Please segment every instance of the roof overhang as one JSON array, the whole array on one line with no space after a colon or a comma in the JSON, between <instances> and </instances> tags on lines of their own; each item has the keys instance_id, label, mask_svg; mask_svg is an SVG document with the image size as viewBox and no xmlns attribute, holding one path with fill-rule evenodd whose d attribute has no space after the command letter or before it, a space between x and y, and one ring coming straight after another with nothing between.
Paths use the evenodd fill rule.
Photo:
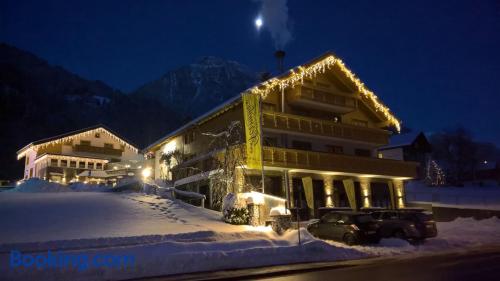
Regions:
<instances>
[{"instance_id":1,"label":"roof overhang","mask_svg":"<svg viewBox=\"0 0 500 281\"><path fill-rule=\"evenodd\" d=\"M24 157L26 153L30 148L36 150L41 147L43 147L54 144L64 143L73 140L73 139L95 134L96 133L102 133L106 134L126 147L137 153L139 152L138 148L123 139L109 129L102 125L92 127L60 135L48 138L33 142L27 145L21 149L17 152L17 158L18 160Z\"/></svg>"}]
</instances>

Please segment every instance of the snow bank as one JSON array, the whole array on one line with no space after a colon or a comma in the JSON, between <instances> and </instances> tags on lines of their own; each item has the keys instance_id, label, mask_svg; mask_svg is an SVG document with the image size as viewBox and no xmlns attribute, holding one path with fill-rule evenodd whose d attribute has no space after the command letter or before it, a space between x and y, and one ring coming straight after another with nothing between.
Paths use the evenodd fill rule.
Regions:
<instances>
[{"instance_id":1,"label":"snow bank","mask_svg":"<svg viewBox=\"0 0 500 281\"><path fill-rule=\"evenodd\" d=\"M67 192L72 190L66 186L56 183L54 183L43 180L36 178L32 178L24 181L13 189L6 191L9 192Z\"/></svg>"},{"instance_id":2,"label":"snow bank","mask_svg":"<svg viewBox=\"0 0 500 281\"><path fill-rule=\"evenodd\" d=\"M68 186L71 190L78 192L106 192L111 190L112 189L110 186L100 185L86 184L78 182L79 183L73 183Z\"/></svg>"}]
</instances>

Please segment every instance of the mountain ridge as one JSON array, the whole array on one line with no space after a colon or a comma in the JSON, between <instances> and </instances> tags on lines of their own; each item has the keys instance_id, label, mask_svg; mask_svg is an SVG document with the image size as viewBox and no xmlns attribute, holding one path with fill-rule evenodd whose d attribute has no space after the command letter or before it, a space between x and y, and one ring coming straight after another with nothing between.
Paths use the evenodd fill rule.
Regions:
<instances>
[{"instance_id":1,"label":"mountain ridge","mask_svg":"<svg viewBox=\"0 0 500 281\"><path fill-rule=\"evenodd\" d=\"M256 81L256 75L243 65L211 56L201 57L193 63L176 68L161 75L159 79L148 82L134 91L127 94L110 86L100 80L89 80L73 73L60 66L51 65L45 60L29 52L4 43L0 43L0 121L0 130L4 136L0 140L3 154L0 158L0 179L13 179L22 177L23 165L22 161L16 161L15 152L29 142L101 123L108 126L126 138L143 147L155 141L170 131L176 129L192 119L202 114L227 99L238 94ZM149 90L144 92L138 90L144 87ZM175 78L176 83L171 82Z\"/></svg>"}]
</instances>

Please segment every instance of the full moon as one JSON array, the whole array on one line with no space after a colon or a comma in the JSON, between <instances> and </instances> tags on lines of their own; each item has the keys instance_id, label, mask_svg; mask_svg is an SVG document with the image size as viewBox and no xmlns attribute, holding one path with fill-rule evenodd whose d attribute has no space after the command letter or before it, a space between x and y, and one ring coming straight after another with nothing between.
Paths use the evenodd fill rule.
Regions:
<instances>
[{"instance_id":1,"label":"full moon","mask_svg":"<svg viewBox=\"0 0 500 281\"><path fill-rule=\"evenodd\" d=\"M263 24L263 21L261 17L258 17L255 21L255 26L258 28L256 29L260 29Z\"/></svg>"}]
</instances>

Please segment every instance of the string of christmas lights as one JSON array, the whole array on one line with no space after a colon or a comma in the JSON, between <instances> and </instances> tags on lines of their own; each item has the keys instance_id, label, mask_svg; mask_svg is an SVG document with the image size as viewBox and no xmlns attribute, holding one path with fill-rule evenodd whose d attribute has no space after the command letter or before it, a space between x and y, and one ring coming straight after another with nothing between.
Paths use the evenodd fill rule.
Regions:
<instances>
[{"instance_id":1,"label":"string of christmas lights","mask_svg":"<svg viewBox=\"0 0 500 281\"><path fill-rule=\"evenodd\" d=\"M342 60L332 55L331 54L318 62L307 67L299 66L295 69L291 69L288 76L284 78L274 78L270 79L265 82L250 89L248 91L254 94L259 94L264 98L271 92L277 89L282 90L302 84L305 78L312 78L317 75L326 71L334 66L338 66L341 71L353 82L360 94L371 102L377 112L381 112L391 125L392 124L400 133L401 123L390 111L388 107L381 103L373 92L366 88L363 82L349 69L345 65Z\"/></svg>"},{"instance_id":2,"label":"string of christmas lights","mask_svg":"<svg viewBox=\"0 0 500 281\"><path fill-rule=\"evenodd\" d=\"M103 133L107 135L113 139L138 154L138 149L124 141L115 135L103 128L96 128L83 132L49 141L36 145L31 145L25 148L22 152L18 154L18 159L21 159L29 148L35 149L46 147L50 145L58 144L62 143L66 143L72 140L91 135L95 135L97 133Z\"/></svg>"}]
</instances>

